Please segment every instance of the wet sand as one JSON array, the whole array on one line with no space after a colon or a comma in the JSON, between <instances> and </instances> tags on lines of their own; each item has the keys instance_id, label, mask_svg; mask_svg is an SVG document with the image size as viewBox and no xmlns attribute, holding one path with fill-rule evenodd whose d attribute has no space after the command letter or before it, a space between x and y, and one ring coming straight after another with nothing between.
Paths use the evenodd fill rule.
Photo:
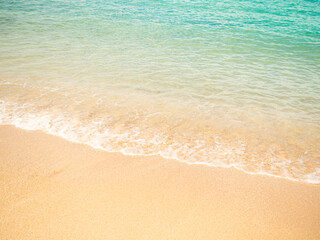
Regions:
<instances>
[{"instance_id":1,"label":"wet sand","mask_svg":"<svg viewBox=\"0 0 320 240\"><path fill-rule=\"evenodd\" d=\"M189 165L157 157L124 156L118 153L109 153L91 148L84 145L69 142L59 137L51 136L41 132L20 130L11 126L0 126L0 240L47 239L112 239L116 240L161 239L215 239L228 240L239 239L243 240L254 239L282 239L313 240L320 239L320 186L296 182L272 177L246 174L234 169L215 168L197 165Z\"/></svg>"}]
</instances>

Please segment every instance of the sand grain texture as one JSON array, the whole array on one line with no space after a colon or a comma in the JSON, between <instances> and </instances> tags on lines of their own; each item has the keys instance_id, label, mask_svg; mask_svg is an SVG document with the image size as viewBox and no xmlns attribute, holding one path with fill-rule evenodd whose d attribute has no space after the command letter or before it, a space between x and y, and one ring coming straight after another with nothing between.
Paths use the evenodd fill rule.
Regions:
<instances>
[{"instance_id":1,"label":"sand grain texture","mask_svg":"<svg viewBox=\"0 0 320 240\"><path fill-rule=\"evenodd\" d=\"M128 240L133 239L219 239L224 240L243 239L286 239L313 240L320 239L320 186L294 182L265 176L249 175L233 169L214 168L203 166L193 166L157 157L133 157L115 153L109 153L93 149L84 145L69 142L57 137L38 132L21 130L10 126L0 126L0 240L53 239L124 239Z\"/></svg>"}]
</instances>

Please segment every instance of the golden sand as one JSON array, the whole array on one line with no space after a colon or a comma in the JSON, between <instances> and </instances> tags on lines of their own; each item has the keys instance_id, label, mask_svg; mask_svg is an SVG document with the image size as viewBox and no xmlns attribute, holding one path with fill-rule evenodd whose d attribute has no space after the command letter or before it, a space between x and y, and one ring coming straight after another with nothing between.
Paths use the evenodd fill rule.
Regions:
<instances>
[{"instance_id":1,"label":"golden sand","mask_svg":"<svg viewBox=\"0 0 320 240\"><path fill-rule=\"evenodd\" d=\"M189 165L156 157L133 157L115 153L109 153L93 149L84 145L72 143L57 137L38 132L21 130L10 126L0 126L0 240L73 239L110 239L114 240L167 239L193 240L198 239L245 240L282 239L313 240L320 239L320 186L295 182L266 176L249 175L233 169L213 168L205 166Z\"/></svg>"}]
</instances>

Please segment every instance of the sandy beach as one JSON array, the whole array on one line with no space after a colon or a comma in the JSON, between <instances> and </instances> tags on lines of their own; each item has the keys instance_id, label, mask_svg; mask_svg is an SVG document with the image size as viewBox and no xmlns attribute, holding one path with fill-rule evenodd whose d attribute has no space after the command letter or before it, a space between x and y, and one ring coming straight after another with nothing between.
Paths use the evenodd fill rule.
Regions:
<instances>
[{"instance_id":1,"label":"sandy beach","mask_svg":"<svg viewBox=\"0 0 320 240\"><path fill-rule=\"evenodd\" d=\"M81 0L64 1L30 0L26 1L0 1L0 240L320 240L320 43L320 1L225 1L155 1Z\"/></svg>"},{"instance_id":2,"label":"sandy beach","mask_svg":"<svg viewBox=\"0 0 320 240\"><path fill-rule=\"evenodd\" d=\"M37 131L24 131L11 126L0 126L0 240L53 239L162 239L247 239L309 239L320 239L320 189L318 185L305 184L272 177L246 174L234 169L213 168L205 166L190 165L158 157L125 156L118 153L109 153L71 142Z\"/></svg>"}]
</instances>

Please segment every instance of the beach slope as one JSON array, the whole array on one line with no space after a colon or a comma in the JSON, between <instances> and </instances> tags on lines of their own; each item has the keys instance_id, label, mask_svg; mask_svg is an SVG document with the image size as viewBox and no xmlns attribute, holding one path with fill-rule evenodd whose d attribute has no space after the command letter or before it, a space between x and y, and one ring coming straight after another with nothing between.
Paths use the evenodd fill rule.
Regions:
<instances>
[{"instance_id":1,"label":"beach slope","mask_svg":"<svg viewBox=\"0 0 320 240\"><path fill-rule=\"evenodd\" d=\"M272 177L246 174L234 169L226 169L180 163L176 161L155 157L125 156L118 153L110 153L93 149L88 146L69 142L59 137L51 136L41 132L21 130L11 126L0 126L0 240L67 239L112 239L116 240L161 239L219 239L224 240L277 239L320 240L320 186L300 183Z\"/></svg>"}]
</instances>

